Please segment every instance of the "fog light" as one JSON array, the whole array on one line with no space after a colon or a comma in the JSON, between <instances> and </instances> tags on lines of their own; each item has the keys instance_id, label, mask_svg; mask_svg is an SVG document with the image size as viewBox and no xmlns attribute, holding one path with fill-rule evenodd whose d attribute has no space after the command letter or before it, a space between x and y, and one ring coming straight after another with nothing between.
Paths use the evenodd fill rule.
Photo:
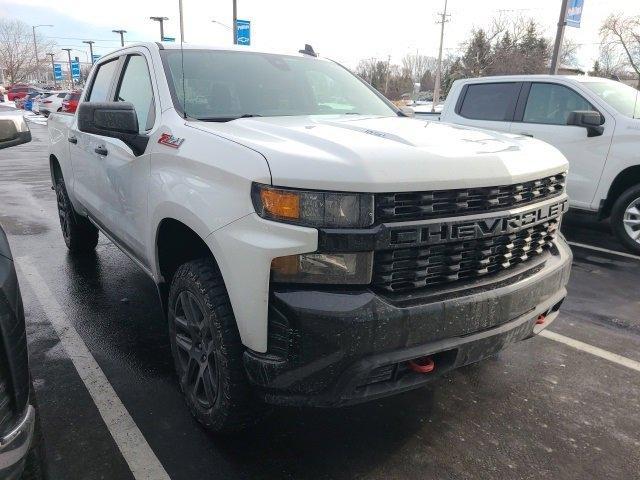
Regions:
<instances>
[{"instance_id":1,"label":"fog light","mask_svg":"<svg viewBox=\"0 0 640 480\"><path fill-rule=\"evenodd\" d=\"M272 262L271 267L273 281L279 283L303 283L326 284L369 284L371 280L373 261L373 252L365 252L361 253L338 253L334 254L318 253L312 253L275 258Z\"/></svg>"}]
</instances>

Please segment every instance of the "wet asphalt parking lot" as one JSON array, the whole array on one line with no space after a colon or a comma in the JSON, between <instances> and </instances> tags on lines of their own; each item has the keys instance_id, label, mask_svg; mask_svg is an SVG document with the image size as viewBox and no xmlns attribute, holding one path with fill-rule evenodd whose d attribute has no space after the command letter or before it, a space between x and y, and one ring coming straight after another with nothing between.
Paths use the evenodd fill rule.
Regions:
<instances>
[{"instance_id":1,"label":"wet asphalt parking lot","mask_svg":"<svg viewBox=\"0 0 640 480\"><path fill-rule=\"evenodd\" d=\"M68 254L60 232L54 192L50 188L45 126L32 123L33 142L0 152L0 221L9 237L18 268L27 319L31 366L52 479L68 480L153 478L192 479L592 479L640 479L640 259L576 246L569 294L559 317L549 329L558 335L527 340L480 364L453 372L420 390L362 405L334 410L278 408L255 430L233 437L216 437L205 432L189 415L174 377L166 326L152 281L102 235L95 257L74 258ZM565 220L564 231L570 241L623 252L605 226L573 216Z\"/></svg>"}]
</instances>

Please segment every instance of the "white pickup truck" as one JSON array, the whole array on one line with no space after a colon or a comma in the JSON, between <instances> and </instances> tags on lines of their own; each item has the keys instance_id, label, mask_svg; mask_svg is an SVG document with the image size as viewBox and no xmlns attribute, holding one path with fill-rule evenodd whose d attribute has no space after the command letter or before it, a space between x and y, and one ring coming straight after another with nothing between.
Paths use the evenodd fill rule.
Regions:
<instances>
[{"instance_id":1,"label":"white pickup truck","mask_svg":"<svg viewBox=\"0 0 640 480\"><path fill-rule=\"evenodd\" d=\"M553 321L565 296L572 255L558 228L567 205L565 186L567 163L562 154L542 141L410 119L358 78L335 62L317 57L310 47L292 55L264 53L239 48L215 49L146 43L126 47L102 57L93 68L76 114L52 114L49 121L51 175L57 198L64 241L74 254L95 248L100 230L155 281L168 320L171 345L180 384L193 415L215 432L240 429L258 418L262 403L331 406L355 403L418 387L454 368L480 360L517 341L531 337Z\"/></svg>"},{"instance_id":2,"label":"white pickup truck","mask_svg":"<svg viewBox=\"0 0 640 480\"><path fill-rule=\"evenodd\" d=\"M610 218L612 229L623 244L631 251L640 254L640 92L622 83L598 77L576 76L521 75L464 79L455 82L438 117L444 122L483 128L538 138L558 148L566 157L570 164L567 186L572 208L598 215L601 219ZM418 118L429 118L419 114Z\"/></svg>"}]
</instances>

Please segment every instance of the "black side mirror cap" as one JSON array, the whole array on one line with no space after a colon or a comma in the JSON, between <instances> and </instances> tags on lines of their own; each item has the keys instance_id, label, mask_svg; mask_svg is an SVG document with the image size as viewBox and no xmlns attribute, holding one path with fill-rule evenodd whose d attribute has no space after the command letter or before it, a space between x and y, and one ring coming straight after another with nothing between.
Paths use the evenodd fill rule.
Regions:
<instances>
[{"instance_id":1,"label":"black side mirror cap","mask_svg":"<svg viewBox=\"0 0 640 480\"><path fill-rule=\"evenodd\" d=\"M77 119L78 129L82 132L108 137L120 139L132 149L134 155L138 156L143 153L148 143L148 137L139 133L138 121L135 109L131 103L127 102L81 102L78 107Z\"/></svg>"},{"instance_id":2,"label":"black side mirror cap","mask_svg":"<svg viewBox=\"0 0 640 480\"><path fill-rule=\"evenodd\" d=\"M604 118L599 112L590 110L588 111L574 111L569 114L567 121L567 125L582 127L587 129L587 137L601 136L604 132L604 128L602 125L604 122Z\"/></svg>"}]
</instances>

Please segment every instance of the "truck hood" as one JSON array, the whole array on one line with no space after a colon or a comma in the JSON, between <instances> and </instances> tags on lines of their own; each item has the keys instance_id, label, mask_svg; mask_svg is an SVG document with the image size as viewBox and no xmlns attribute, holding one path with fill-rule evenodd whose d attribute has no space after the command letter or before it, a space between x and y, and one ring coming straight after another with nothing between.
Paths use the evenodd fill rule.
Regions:
<instances>
[{"instance_id":1,"label":"truck hood","mask_svg":"<svg viewBox=\"0 0 640 480\"><path fill-rule=\"evenodd\" d=\"M424 190L476 187L503 185L538 179L568 169L567 161L559 151L545 143L529 138L448 124L403 117L328 116L293 116L244 118L224 123L193 122L191 125L242 144L261 153L267 160L274 185L302 188L348 191L377 192Z\"/></svg>"}]
</instances>

